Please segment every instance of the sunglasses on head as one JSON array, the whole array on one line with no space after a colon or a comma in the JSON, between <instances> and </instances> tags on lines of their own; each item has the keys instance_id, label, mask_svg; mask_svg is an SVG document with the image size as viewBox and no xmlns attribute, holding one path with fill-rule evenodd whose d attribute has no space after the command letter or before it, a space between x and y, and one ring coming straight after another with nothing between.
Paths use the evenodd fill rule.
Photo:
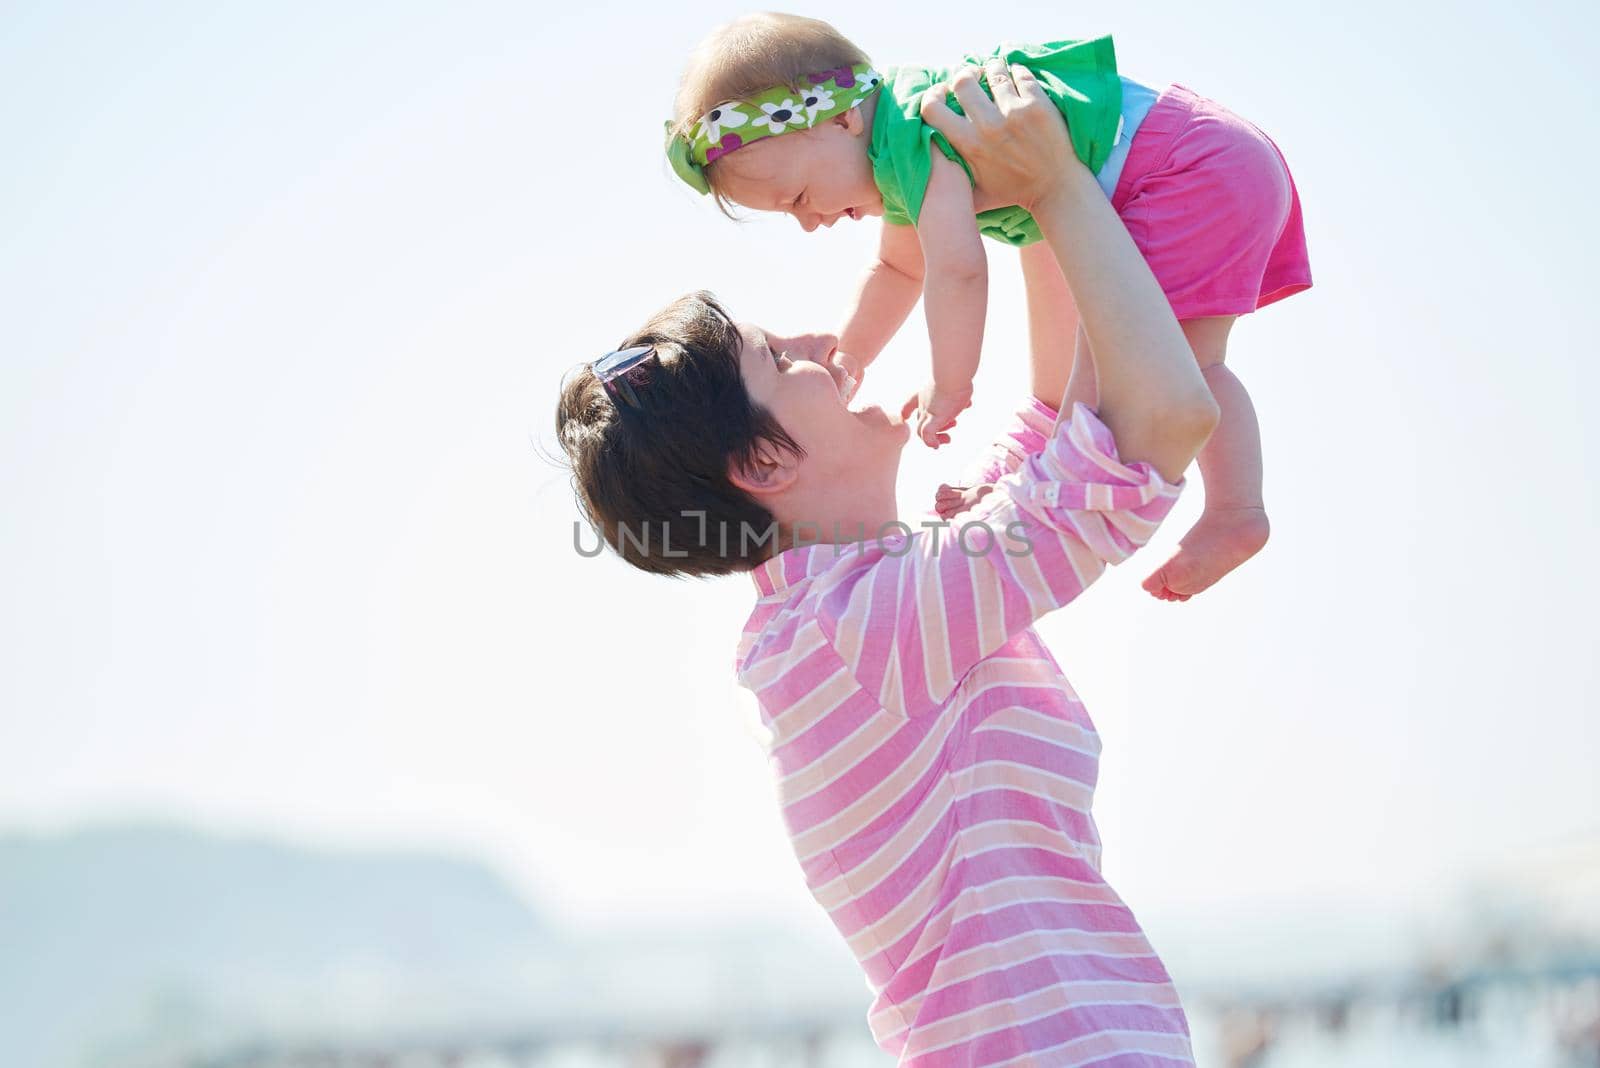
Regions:
<instances>
[{"instance_id":1,"label":"sunglasses on head","mask_svg":"<svg viewBox=\"0 0 1600 1068\"><path fill-rule=\"evenodd\" d=\"M659 359L654 345L641 345L608 353L593 362L591 368L613 401L624 403L636 409L643 408L635 387L643 388L648 381L650 368L659 367Z\"/></svg>"}]
</instances>

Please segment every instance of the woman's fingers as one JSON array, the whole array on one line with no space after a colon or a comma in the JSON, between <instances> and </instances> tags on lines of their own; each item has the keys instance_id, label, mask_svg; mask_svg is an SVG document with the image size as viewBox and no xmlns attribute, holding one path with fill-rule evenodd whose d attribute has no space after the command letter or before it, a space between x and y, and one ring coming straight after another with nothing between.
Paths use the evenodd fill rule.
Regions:
<instances>
[{"instance_id":1,"label":"woman's fingers","mask_svg":"<svg viewBox=\"0 0 1600 1068\"><path fill-rule=\"evenodd\" d=\"M1014 66L1010 68L1017 94L1023 101L1042 100L1046 99L1044 92L1032 71L1023 66Z\"/></svg>"},{"instance_id":2,"label":"woman's fingers","mask_svg":"<svg viewBox=\"0 0 1600 1068\"><path fill-rule=\"evenodd\" d=\"M1002 121L1001 113L985 91L979 79L976 68L965 64L950 78L950 87L966 114L975 125L997 124Z\"/></svg>"},{"instance_id":3,"label":"woman's fingers","mask_svg":"<svg viewBox=\"0 0 1600 1068\"><path fill-rule=\"evenodd\" d=\"M998 57L993 57L985 61L984 68L985 77L998 110L1003 113L1006 109L1006 104L1016 99L1018 95L1010 68L1006 61Z\"/></svg>"},{"instance_id":4,"label":"woman's fingers","mask_svg":"<svg viewBox=\"0 0 1600 1068\"><path fill-rule=\"evenodd\" d=\"M920 105L921 118L945 136L956 150L966 156L977 149L979 136L975 127L996 126L1004 123L1004 114L1016 105L1045 98L1032 72L1021 66L1012 67L998 56L986 61L981 69L988 86L987 92L975 66L965 65L957 69L947 82L934 85L924 92ZM966 115L958 115L947 103L947 95L955 95Z\"/></svg>"},{"instance_id":5,"label":"woman's fingers","mask_svg":"<svg viewBox=\"0 0 1600 1068\"><path fill-rule=\"evenodd\" d=\"M949 107L947 100L950 88L948 84L941 82L924 91L920 104L920 114L923 120L946 137L953 147L964 156L972 152L977 142L971 122Z\"/></svg>"}]
</instances>

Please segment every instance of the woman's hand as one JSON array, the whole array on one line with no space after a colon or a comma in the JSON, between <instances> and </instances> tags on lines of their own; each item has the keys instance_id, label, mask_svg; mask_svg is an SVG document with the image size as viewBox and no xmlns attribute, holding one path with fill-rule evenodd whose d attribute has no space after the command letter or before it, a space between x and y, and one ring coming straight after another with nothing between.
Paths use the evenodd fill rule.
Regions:
<instances>
[{"instance_id":1,"label":"woman's hand","mask_svg":"<svg viewBox=\"0 0 1600 1068\"><path fill-rule=\"evenodd\" d=\"M1009 67L1004 61L993 57L982 68L994 99L985 93L974 67L964 65L947 83L931 87L922 98L920 110L922 118L945 136L973 171L975 182L988 197L1018 205L1031 212L1061 189L1066 176L1089 173L1074 154L1063 117L1025 67ZM946 91L955 93L966 114L957 115L946 103Z\"/></svg>"}]
</instances>

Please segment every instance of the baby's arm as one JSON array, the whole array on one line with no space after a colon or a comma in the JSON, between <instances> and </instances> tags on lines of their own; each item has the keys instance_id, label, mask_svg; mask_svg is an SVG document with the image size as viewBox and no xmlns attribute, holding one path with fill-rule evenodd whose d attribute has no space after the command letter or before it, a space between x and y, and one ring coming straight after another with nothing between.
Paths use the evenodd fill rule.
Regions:
<instances>
[{"instance_id":1,"label":"baby's arm","mask_svg":"<svg viewBox=\"0 0 1600 1068\"><path fill-rule=\"evenodd\" d=\"M862 279L839 339L839 360L849 374L859 382L866 367L874 361L906 319L922 293L924 263L916 232L911 226L884 223L877 256Z\"/></svg>"},{"instance_id":2,"label":"baby's arm","mask_svg":"<svg viewBox=\"0 0 1600 1068\"><path fill-rule=\"evenodd\" d=\"M924 301L932 355L933 381L918 395L916 407L922 411L920 431L925 444L937 447L940 431L948 428L971 401L972 383L979 361L987 303L987 262L975 216L973 188L963 168L936 152L932 156L933 167L916 229L926 266Z\"/></svg>"}]
</instances>

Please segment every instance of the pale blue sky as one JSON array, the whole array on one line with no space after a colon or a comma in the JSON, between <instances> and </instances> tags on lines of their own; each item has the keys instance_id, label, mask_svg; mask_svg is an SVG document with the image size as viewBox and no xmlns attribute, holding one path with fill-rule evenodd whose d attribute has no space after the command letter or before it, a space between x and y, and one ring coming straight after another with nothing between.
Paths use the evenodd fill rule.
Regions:
<instances>
[{"instance_id":1,"label":"pale blue sky","mask_svg":"<svg viewBox=\"0 0 1600 1068\"><path fill-rule=\"evenodd\" d=\"M622 914L772 912L820 924L795 871L729 669L748 582L672 583L574 555L567 480L543 462L561 372L607 349L655 307L688 288L711 287L740 314L779 329L833 328L874 233L871 223L808 236L784 219L733 225L668 178L657 142L686 49L736 6L690 5L390 5L5 6L0 29L0 825L44 828L136 813L346 842L400 841L482 851L544 901L587 923ZM1199 480L1151 549L1042 627L1106 739L1098 812L1109 875L1137 910L1344 896L1405 901L1525 845L1597 834L1596 534L1593 305L1596 18L1588 6L1347 3L1331 7L1162 3L927 5L917 26L868 4L815 7L882 62L933 61L1011 41L1114 32L1125 71L1211 94L1271 132L1293 165L1304 203L1317 288L1240 324L1230 358L1261 411L1275 538L1261 558L1189 605L1158 604L1136 588L1199 511ZM907 450L901 478L908 512L977 447L1024 387L1026 350L1015 256L992 246L992 315L975 405L951 451ZM868 390L887 403L921 381L926 347L919 314L874 369Z\"/></svg>"}]
</instances>

